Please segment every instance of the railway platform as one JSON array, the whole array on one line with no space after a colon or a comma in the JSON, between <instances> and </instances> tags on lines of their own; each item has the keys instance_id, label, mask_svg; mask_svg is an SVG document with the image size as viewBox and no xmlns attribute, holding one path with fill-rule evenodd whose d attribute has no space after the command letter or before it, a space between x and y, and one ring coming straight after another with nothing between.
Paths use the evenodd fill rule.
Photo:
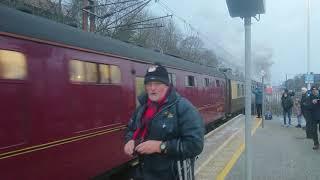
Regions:
<instances>
[{"instance_id":1,"label":"railway platform","mask_svg":"<svg viewBox=\"0 0 320 180\"><path fill-rule=\"evenodd\" d=\"M264 128L259 128L254 135L252 139L252 179L255 180L320 180L320 150L312 150L313 142L311 139L306 139L305 131L300 128L295 128L294 126L286 127L281 127L282 117L275 117L273 120L265 121ZM245 158L243 152L231 170L225 178L227 180L245 180ZM292 123L296 126L296 121Z\"/></svg>"},{"instance_id":2,"label":"railway platform","mask_svg":"<svg viewBox=\"0 0 320 180\"><path fill-rule=\"evenodd\" d=\"M218 128L211 132L205 136L205 144L203 152L200 155L196 162L195 169L195 173L196 179L203 180L224 179L238 158L244 150L244 123L245 115L239 115ZM261 123L261 119L257 119L253 117L252 130L253 134Z\"/></svg>"},{"instance_id":3,"label":"railway platform","mask_svg":"<svg viewBox=\"0 0 320 180\"><path fill-rule=\"evenodd\" d=\"M306 139L305 131L300 128L295 128L296 121L293 117L293 125L289 127L285 127L281 126L282 121L282 117L274 117L273 120L264 120L264 128L261 128L261 119L257 119L253 117L252 130L252 180L320 180L320 150L312 150L313 142L311 139ZM195 169L196 179L201 180L246 180L245 175L245 161L244 152L245 148L244 143L244 116L240 115L225 124L212 132L206 135L205 140L205 147L203 152L197 160Z\"/></svg>"}]
</instances>

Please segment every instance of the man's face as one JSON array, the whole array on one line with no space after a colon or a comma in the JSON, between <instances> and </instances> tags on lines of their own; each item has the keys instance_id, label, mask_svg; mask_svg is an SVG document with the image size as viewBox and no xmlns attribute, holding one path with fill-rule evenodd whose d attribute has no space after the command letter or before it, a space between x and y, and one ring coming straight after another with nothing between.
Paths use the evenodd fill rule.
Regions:
<instances>
[{"instance_id":1,"label":"man's face","mask_svg":"<svg viewBox=\"0 0 320 180\"><path fill-rule=\"evenodd\" d=\"M145 85L146 91L150 100L156 102L163 98L166 94L167 91L169 87L168 86L161 82L154 81L150 81L152 82L149 82Z\"/></svg>"}]
</instances>

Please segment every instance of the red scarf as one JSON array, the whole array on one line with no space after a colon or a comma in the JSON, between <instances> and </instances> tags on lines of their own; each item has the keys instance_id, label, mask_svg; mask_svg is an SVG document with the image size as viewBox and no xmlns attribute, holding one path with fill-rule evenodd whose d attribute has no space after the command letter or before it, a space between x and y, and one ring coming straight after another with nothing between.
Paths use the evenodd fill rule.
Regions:
<instances>
[{"instance_id":1,"label":"red scarf","mask_svg":"<svg viewBox=\"0 0 320 180\"><path fill-rule=\"evenodd\" d=\"M156 113L159 112L160 109L166 100L167 94L162 98L162 99L157 102L152 102L149 98L147 102L147 106L141 119L141 124L142 124L140 128L137 128L133 135L133 140L137 141L138 139L140 143L143 142L148 132L148 126L149 122L153 119Z\"/></svg>"}]
</instances>

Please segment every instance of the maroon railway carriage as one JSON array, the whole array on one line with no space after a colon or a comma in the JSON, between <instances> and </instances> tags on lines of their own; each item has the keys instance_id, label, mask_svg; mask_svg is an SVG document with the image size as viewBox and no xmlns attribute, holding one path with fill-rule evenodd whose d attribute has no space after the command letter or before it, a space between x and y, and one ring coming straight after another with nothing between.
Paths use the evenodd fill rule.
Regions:
<instances>
[{"instance_id":1,"label":"maroon railway carriage","mask_svg":"<svg viewBox=\"0 0 320 180\"><path fill-rule=\"evenodd\" d=\"M224 76L215 69L198 65L172 56L166 55L112 39L98 36L91 33L86 33L74 28L4 7L0 6L0 143L0 179L8 180L33 179L86 179L91 178L120 166L130 160L123 152L123 143L124 131L131 114L136 106L136 96L143 91L143 77L149 64L157 61L167 66L171 81L180 93L192 101L201 113L207 124L225 116L225 90L226 82Z\"/></svg>"}]
</instances>

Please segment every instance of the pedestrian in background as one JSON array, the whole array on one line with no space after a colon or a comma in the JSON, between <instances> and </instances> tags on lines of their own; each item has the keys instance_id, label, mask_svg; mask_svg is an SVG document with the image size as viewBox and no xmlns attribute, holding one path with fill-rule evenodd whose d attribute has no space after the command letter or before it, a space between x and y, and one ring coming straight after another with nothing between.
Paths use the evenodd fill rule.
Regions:
<instances>
[{"instance_id":1,"label":"pedestrian in background","mask_svg":"<svg viewBox=\"0 0 320 180\"><path fill-rule=\"evenodd\" d=\"M291 124L291 118L293 103L293 99L292 101L291 95L288 94L288 90L286 89L283 94L281 98L281 103L283 110L284 126L289 127ZM286 118L287 116L288 118L288 123L287 125Z\"/></svg>"},{"instance_id":2,"label":"pedestrian in background","mask_svg":"<svg viewBox=\"0 0 320 180\"><path fill-rule=\"evenodd\" d=\"M259 88L257 87L256 89L252 91L255 95L256 110L257 112L257 118L261 118L262 114L262 92L261 88Z\"/></svg>"},{"instance_id":3,"label":"pedestrian in background","mask_svg":"<svg viewBox=\"0 0 320 180\"><path fill-rule=\"evenodd\" d=\"M296 128L301 128L302 126L301 127L302 115L301 106L300 99L297 97L296 97L294 102L293 111L297 118L297 124Z\"/></svg>"},{"instance_id":4,"label":"pedestrian in background","mask_svg":"<svg viewBox=\"0 0 320 180\"><path fill-rule=\"evenodd\" d=\"M306 132L306 138L310 139L312 138L311 131L311 123L312 119L311 112L311 103L309 95L307 88L303 87L301 88L302 94L300 102L301 110L301 111L304 118L306 122L305 130Z\"/></svg>"},{"instance_id":5,"label":"pedestrian in background","mask_svg":"<svg viewBox=\"0 0 320 180\"><path fill-rule=\"evenodd\" d=\"M316 150L320 149L319 148L318 131L318 127L320 120L320 101L319 90L314 86L311 88L312 92L312 93L310 97L312 109L311 108L312 121L311 128L311 132L314 143L313 149Z\"/></svg>"}]
</instances>

